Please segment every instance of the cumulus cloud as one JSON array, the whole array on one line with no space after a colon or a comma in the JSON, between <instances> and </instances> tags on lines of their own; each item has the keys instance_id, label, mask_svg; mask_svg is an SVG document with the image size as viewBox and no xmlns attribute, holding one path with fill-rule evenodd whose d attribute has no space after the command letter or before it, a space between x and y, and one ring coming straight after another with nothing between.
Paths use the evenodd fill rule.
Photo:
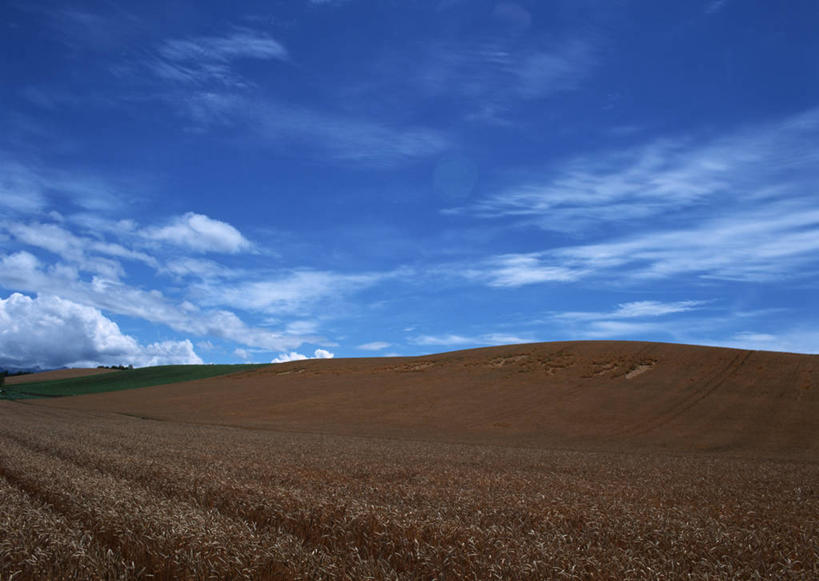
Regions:
<instances>
[{"instance_id":1,"label":"cumulus cloud","mask_svg":"<svg viewBox=\"0 0 819 581\"><path fill-rule=\"evenodd\" d=\"M86 367L99 365L130 364L138 366L173 364L202 364L190 340L157 342L142 346L132 337L121 332L117 324L106 317L97 309L54 296L39 296L34 298L15 292L6 299L0 299L0 366L28 368Z\"/></svg>"},{"instance_id":2,"label":"cumulus cloud","mask_svg":"<svg viewBox=\"0 0 819 581\"><path fill-rule=\"evenodd\" d=\"M60 263L46 266L30 253L22 251L11 255L0 255L0 285L7 288L47 295L58 295L69 300L99 308L115 313L167 325L173 329L184 333L228 339L247 346L275 351L298 348L308 338L248 325L233 312L225 310L203 310L187 301L175 303L158 290L147 290L131 286L119 281L113 281L95 277L89 282L79 279L76 269Z\"/></svg>"},{"instance_id":3,"label":"cumulus cloud","mask_svg":"<svg viewBox=\"0 0 819 581\"><path fill-rule=\"evenodd\" d=\"M143 235L150 239L169 243L201 252L237 253L250 248L251 244L237 229L228 223L213 219L205 215L189 212L172 220L168 225L158 228L149 228L143 231Z\"/></svg>"},{"instance_id":4,"label":"cumulus cloud","mask_svg":"<svg viewBox=\"0 0 819 581\"><path fill-rule=\"evenodd\" d=\"M311 359L329 359L334 357L334 353L319 348L314 351L314 355L310 357L298 352L292 351L288 353L282 353L270 362L273 363L280 363Z\"/></svg>"}]
</instances>

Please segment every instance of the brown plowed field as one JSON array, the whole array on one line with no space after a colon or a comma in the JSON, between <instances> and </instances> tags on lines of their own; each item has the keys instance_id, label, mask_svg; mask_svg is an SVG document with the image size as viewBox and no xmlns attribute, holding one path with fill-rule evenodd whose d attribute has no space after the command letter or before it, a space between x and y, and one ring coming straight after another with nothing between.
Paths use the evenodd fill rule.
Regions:
<instances>
[{"instance_id":1,"label":"brown plowed field","mask_svg":"<svg viewBox=\"0 0 819 581\"><path fill-rule=\"evenodd\" d=\"M819 575L819 466L816 444L816 357L656 344L596 342L512 346L414 358L294 362L210 380L47 401L0 402L0 579L653 579L818 579Z\"/></svg>"},{"instance_id":2,"label":"brown plowed field","mask_svg":"<svg viewBox=\"0 0 819 581\"><path fill-rule=\"evenodd\" d=\"M48 381L75 378L108 373L119 370L113 369L83 368L71 368L20 375L7 377L5 381L8 385L14 385L35 382Z\"/></svg>"},{"instance_id":3,"label":"brown plowed field","mask_svg":"<svg viewBox=\"0 0 819 581\"><path fill-rule=\"evenodd\" d=\"M819 356L652 343L591 341L504 346L413 358L385 358L300 361L269 366L245 373L165 386L37 402L37 405L133 414L157 419L280 430L582 449L643 449L789 457L819 458Z\"/></svg>"}]
</instances>

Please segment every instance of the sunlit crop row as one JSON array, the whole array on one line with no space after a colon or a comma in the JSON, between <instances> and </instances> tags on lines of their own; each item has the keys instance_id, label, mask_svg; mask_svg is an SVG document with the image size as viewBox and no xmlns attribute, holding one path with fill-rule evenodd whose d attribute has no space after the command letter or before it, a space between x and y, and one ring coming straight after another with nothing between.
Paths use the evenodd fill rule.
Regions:
<instances>
[{"instance_id":1,"label":"sunlit crop row","mask_svg":"<svg viewBox=\"0 0 819 581\"><path fill-rule=\"evenodd\" d=\"M819 578L819 468L814 464L714 457L554 451L270 432L184 425L118 416L95 416L10 403L0 406L0 579L141 578L168 579L626 579Z\"/></svg>"}]
</instances>

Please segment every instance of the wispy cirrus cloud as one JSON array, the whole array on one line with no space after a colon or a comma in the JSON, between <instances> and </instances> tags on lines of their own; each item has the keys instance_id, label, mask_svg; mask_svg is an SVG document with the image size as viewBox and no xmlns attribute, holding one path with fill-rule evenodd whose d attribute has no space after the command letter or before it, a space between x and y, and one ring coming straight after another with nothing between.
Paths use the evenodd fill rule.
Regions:
<instances>
[{"instance_id":1,"label":"wispy cirrus cloud","mask_svg":"<svg viewBox=\"0 0 819 581\"><path fill-rule=\"evenodd\" d=\"M723 346L753 350L783 351L787 352L819 354L819 333L813 329L800 328L796 327L774 332L744 331L735 334L728 338L717 342ZM714 344L713 340L704 342Z\"/></svg>"},{"instance_id":2,"label":"wispy cirrus cloud","mask_svg":"<svg viewBox=\"0 0 819 581\"><path fill-rule=\"evenodd\" d=\"M819 179L819 110L815 109L777 122L759 125L699 144L692 141L656 141L626 152L570 161L547 186L503 192L459 210L489 219L505 216L517 224L535 224L548 230L565 230L590 242L541 250L489 256L481 264L481 268L462 267L458 274L497 287L517 287L535 283L568 282L601 276L618 282L686 276L730 280L773 280L781 276L800 277L819 267L819 214L815 202L815 184Z\"/></svg>"},{"instance_id":3,"label":"wispy cirrus cloud","mask_svg":"<svg viewBox=\"0 0 819 581\"><path fill-rule=\"evenodd\" d=\"M111 278L116 278L123 272L119 263L96 256L101 255L118 259L136 260L157 269L159 263L154 257L144 252L133 250L119 244L85 236L79 236L59 225L52 223L31 222L33 223L12 223L5 228L20 243L40 248L53 253L71 262L83 270L105 275Z\"/></svg>"},{"instance_id":4,"label":"wispy cirrus cloud","mask_svg":"<svg viewBox=\"0 0 819 581\"><path fill-rule=\"evenodd\" d=\"M414 79L422 89L433 95L453 91L462 97L487 100L505 100L511 98L541 98L574 89L589 72L595 61L593 45L589 42L578 39L569 39L544 47L530 46L522 47L501 39L479 43L432 43L421 53L422 59L414 55L417 60Z\"/></svg>"},{"instance_id":5,"label":"wispy cirrus cloud","mask_svg":"<svg viewBox=\"0 0 819 581\"><path fill-rule=\"evenodd\" d=\"M780 202L766 204L758 210L745 211L725 218L713 218L695 226L667 231L648 230L638 234L591 244L560 247L540 252L501 255L485 259L481 271L466 267L456 273L466 278L482 280L491 287L516 287L539 283L561 283L593 278L603 278L623 284L678 276L741 281L773 281L782 277L795 278L812 274L819 265L819 212L813 204Z\"/></svg>"},{"instance_id":6,"label":"wispy cirrus cloud","mask_svg":"<svg viewBox=\"0 0 819 581\"><path fill-rule=\"evenodd\" d=\"M550 262L544 258L541 253L516 254L512 253L487 258L477 268L469 267L454 270L455 274L471 280L482 282L492 287L510 288L539 283L564 283L574 281L586 275L584 268L571 266L563 266L557 260Z\"/></svg>"},{"instance_id":7,"label":"wispy cirrus cloud","mask_svg":"<svg viewBox=\"0 0 819 581\"><path fill-rule=\"evenodd\" d=\"M191 284L192 293L202 304L210 306L222 305L253 312L280 313L295 313L318 304L338 301L349 295L374 285L393 275L389 273L367 273L347 274L325 271L297 269L267 276L263 273L255 273L250 280L232 281L217 284L205 282Z\"/></svg>"},{"instance_id":8,"label":"wispy cirrus cloud","mask_svg":"<svg viewBox=\"0 0 819 581\"><path fill-rule=\"evenodd\" d=\"M19 163L8 161L0 161L0 206L6 211L20 212L26 214L34 213L45 207L47 203L43 188L37 176L26 167Z\"/></svg>"},{"instance_id":9,"label":"wispy cirrus cloud","mask_svg":"<svg viewBox=\"0 0 819 581\"><path fill-rule=\"evenodd\" d=\"M491 345L514 344L533 342L533 339L505 333L490 333L472 336L472 335L449 334L424 335L420 335L409 338L409 342L417 345L428 346L480 346Z\"/></svg>"},{"instance_id":10,"label":"wispy cirrus cloud","mask_svg":"<svg viewBox=\"0 0 819 581\"><path fill-rule=\"evenodd\" d=\"M429 128L396 124L293 105L272 98L250 97L239 93L211 92L195 92L182 98L178 104L199 130L206 131L216 127L241 130L245 139L251 136L257 145L291 150L295 147L302 153L318 159L377 168L388 168L439 154L452 147L451 139L442 131Z\"/></svg>"},{"instance_id":11,"label":"wispy cirrus cloud","mask_svg":"<svg viewBox=\"0 0 819 581\"><path fill-rule=\"evenodd\" d=\"M160 270L161 272L166 273L178 278L183 279L191 277L206 280L233 279L245 274L243 271L228 267L213 260L184 256L180 257L173 257L165 261Z\"/></svg>"},{"instance_id":12,"label":"wispy cirrus cloud","mask_svg":"<svg viewBox=\"0 0 819 581\"><path fill-rule=\"evenodd\" d=\"M542 39L526 40L492 35L481 40L426 41L385 55L375 62L367 80L351 87L351 94L359 96L377 93L380 97L398 95L403 107L409 102L419 103L433 99L456 107L460 118L490 124L510 125L517 104L544 99L576 90L593 71L598 61L596 43L580 37L572 37L546 42Z\"/></svg>"},{"instance_id":13,"label":"wispy cirrus cloud","mask_svg":"<svg viewBox=\"0 0 819 581\"><path fill-rule=\"evenodd\" d=\"M24 215L37 214L58 203L68 202L77 208L97 212L103 212L123 206L129 197L124 193L129 190L128 179L118 181L104 178L97 173L86 172L81 169L69 169L49 167L43 167L38 163L24 160L7 151L0 150L0 207Z\"/></svg>"},{"instance_id":14,"label":"wispy cirrus cloud","mask_svg":"<svg viewBox=\"0 0 819 581\"><path fill-rule=\"evenodd\" d=\"M674 318L701 309L707 302L696 300L672 301L643 300L622 303L610 311L572 311L552 313L549 317L567 330L569 336L587 339L618 338L626 337L635 338L648 335L674 337Z\"/></svg>"},{"instance_id":15,"label":"wispy cirrus cloud","mask_svg":"<svg viewBox=\"0 0 819 581\"><path fill-rule=\"evenodd\" d=\"M772 280L778 277L798 277L816 267L819 248L819 212L813 204L783 202L766 204L762 208L708 221L701 225L669 231L656 232L651 231L628 238L594 244L560 248L543 254L542 259L589 275L616 277L623 279L640 279L665 278L682 275L729 280Z\"/></svg>"},{"instance_id":16,"label":"wispy cirrus cloud","mask_svg":"<svg viewBox=\"0 0 819 581\"><path fill-rule=\"evenodd\" d=\"M268 102L259 109L259 116L255 119L258 135L269 143L283 141L309 147L340 162L352 162L369 166L389 167L439 154L451 147L450 139L441 131L419 127L395 125L290 106L280 103Z\"/></svg>"},{"instance_id":17,"label":"wispy cirrus cloud","mask_svg":"<svg viewBox=\"0 0 819 581\"><path fill-rule=\"evenodd\" d=\"M547 230L581 232L601 223L614 224L665 215L673 211L685 210L700 214L719 209L715 204L730 204L735 208L747 209L775 198L806 198L811 195L811 186L819 177L819 108L778 121L733 131L724 136L708 138L683 137L658 139L624 150L603 151L552 164L545 180L534 179L513 185L464 207L445 210L448 214L463 214L492 219L506 217L537 225Z\"/></svg>"},{"instance_id":18,"label":"wispy cirrus cloud","mask_svg":"<svg viewBox=\"0 0 819 581\"><path fill-rule=\"evenodd\" d=\"M613 319L627 319L653 317L657 317L691 311L699 308L705 303L701 301L689 300L684 301L666 302L650 300L636 301L619 304L615 310L605 312L579 311L558 313L554 316L559 319L578 321Z\"/></svg>"},{"instance_id":19,"label":"wispy cirrus cloud","mask_svg":"<svg viewBox=\"0 0 819 581\"><path fill-rule=\"evenodd\" d=\"M347 164L352 163L369 167L390 167L438 154L451 147L451 140L442 131L400 122L396 123L334 110L297 105L275 96L256 84L251 73L239 71L239 60L289 61L289 53L282 44L263 32L242 28L221 36L196 37L165 40L158 48L155 56L145 63L167 91L161 91L162 99L170 104L192 123L191 129L202 133L219 131L228 139L233 132L240 132L245 143L250 139L258 146L277 148L289 152L295 147L299 152L323 161L328 160Z\"/></svg>"},{"instance_id":20,"label":"wispy cirrus cloud","mask_svg":"<svg viewBox=\"0 0 819 581\"><path fill-rule=\"evenodd\" d=\"M224 35L168 39L159 46L156 57L149 62L149 67L160 78L176 82L198 84L216 83L223 86L238 87L247 86L249 82L235 70L235 62L242 60L271 60L286 61L289 57L284 45L266 33L246 28L237 28Z\"/></svg>"},{"instance_id":21,"label":"wispy cirrus cloud","mask_svg":"<svg viewBox=\"0 0 819 581\"><path fill-rule=\"evenodd\" d=\"M663 323L651 321L598 320L589 322L581 329L572 334L576 337L586 339L636 338L649 335L656 337L669 334L668 323Z\"/></svg>"},{"instance_id":22,"label":"wispy cirrus cloud","mask_svg":"<svg viewBox=\"0 0 819 581\"><path fill-rule=\"evenodd\" d=\"M372 342L366 343L357 346L357 349L369 351L380 351L385 349L391 346L391 343L382 341L376 341Z\"/></svg>"}]
</instances>

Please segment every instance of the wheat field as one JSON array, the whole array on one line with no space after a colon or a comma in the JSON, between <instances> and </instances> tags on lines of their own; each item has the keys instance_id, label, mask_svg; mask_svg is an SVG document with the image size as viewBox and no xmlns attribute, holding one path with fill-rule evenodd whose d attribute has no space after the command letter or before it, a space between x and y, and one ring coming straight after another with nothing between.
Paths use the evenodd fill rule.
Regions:
<instances>
[{"instance_id":1,"label":"wheat field","mask_svg":"<svg viewBox=\"0 0 819 581\"><path fill-rule=\"evenodd\" d=\"M814 463L683 455L550 450L264 431L152 421L126 416L51 409L7 402L0 409L0 579L12 579L757 579L819 579L819 467Z\"/></svg>"}]
</instances>

